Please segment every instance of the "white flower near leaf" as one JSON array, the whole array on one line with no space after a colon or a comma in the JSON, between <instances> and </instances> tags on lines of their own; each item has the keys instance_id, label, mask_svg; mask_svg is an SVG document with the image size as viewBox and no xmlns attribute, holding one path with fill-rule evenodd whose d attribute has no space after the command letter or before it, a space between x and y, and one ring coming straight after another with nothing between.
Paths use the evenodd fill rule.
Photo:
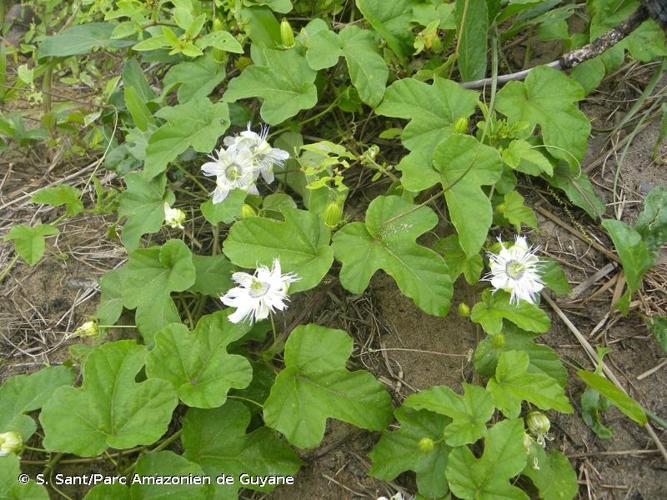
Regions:
<instances>
[{"instance_id":1,"label":"white flower near leaf","mask_svg":"<svg viewBox=\"0 0 667 500\"><path fill-rule=\"evenodd\" d=\"M259 175L260 173L267 184L273 183L274 177L273 169L275 165L282 166L289 157L289 153L278 148L271 147L267 140L269 129L267 126L262 126L259 133L253 132L248 123L248 129L235 136L225 138L224 143L228 148L238 151L248 151L252 158L253 167Z\"/></svg>"},{"instance_id":2,"label":"white flower near leaf","mask_svg":"<svg viewBox=\"0 0 667 500\"><path fill-rule=\"evenodd\" d=\"M184 229L183 224L186 219L186 215L184 211L180 209L176 209L171 207L168 202L164 202L164 219L166 224L172 228Z\"/></svg>"},{"instance_id":3,"label":"white flower near leaf","mask_svg":"<svg viewBox=\"0 0 667 500\"><path fill-rule=\"evenodd\" d=\"M11 432L0 433L0 456L6 456L10 454L18 454L23 446L22 436L18 433L13 431L9 431Z\"/></svg>"},{"instance_id":4,"label":"white flower near leaf","mask_svg":"<svg viewBox=\"0 0 667 500\"><path fill-rule=\"evenodd\" d=\"M227 196L229 192L235 189L240 189L248 192L252 194L259 194L255 185L256 175L251 154L246 150L239 150L235 148L222 148L217 151L217 157L211 156L212 161L205 163L201 168L202 172L207 176L216 177L216 189L211 193L213 204L221 203Z\"/></svg>"},{"instance_id":5,"label":"white flower near leaf","mask_svg":"<svg viewBox=\"0 0 667 500\"><path fill-rule=\"evenodd\" d=\"M538 294L544 288L539 272L539 260L535 253L535 249L528 246L525 237L517 236L513 245L508 248L500 239L501 250L498 254L490 253L490 274L484 279L490 282L495 290L505 290L511 294L510 303L517 304L521 299L531 303L536 303Z\"/></svg>"},{"instance_id":6,"label":"white flower near leaf","mask_svg":"<svg viewBox=\"0 0 667 500\"><path fill-rule=\"evenodd\" d=\"M279 260L275 258L271 269L265 266L259 266L253 274L242 272L233 273L232 278L239 286L231 289L221 298L222 303L237 310L228 317L232 323L238 323L248 318L251 323L267 318L272 311L286 309L288 300L288 289L290 284L300 279L293 273L282 274Z\"/></svg>"}]
</instances>

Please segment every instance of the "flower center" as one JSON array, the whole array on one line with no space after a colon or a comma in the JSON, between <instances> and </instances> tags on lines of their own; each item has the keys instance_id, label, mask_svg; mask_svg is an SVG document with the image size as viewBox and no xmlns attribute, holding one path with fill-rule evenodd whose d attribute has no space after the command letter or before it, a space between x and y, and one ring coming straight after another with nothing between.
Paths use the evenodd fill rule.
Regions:
<instances>
[{"instance_id":1,"label":"flower center","mask_svg":"<svg viewBox=\"0 0 667 500\"><path fill-rule=\"evenodd\" d=\"M505 271L510 278L516 280L520 279L523 275L526 269L524 265L520 262L515 260L510 260L506 265Z\"/></svg>"},{"instance_id":2,"label":"flower center","mask_svg":"<svg viewBox=\"0 0 667 500\"><path fill-rule=\"evenodd\" d=\"M225 173L226 176L229 180L234 181L238 180L241 176L241 171L240 167L236 164L232 164L226 168Z\"/></svg>"},{"instance_id":3,"label":"flower center","mask_svg":"<svg viewBox=\"0 0 667 500\"><path fill-rule=\"evenodd\" d=\"M261 281L258 279L254 278L249 288L249 292L251 297L255 298L259 298L267 294L270 288L269 284Z\"/></svg>"}]
</instances>

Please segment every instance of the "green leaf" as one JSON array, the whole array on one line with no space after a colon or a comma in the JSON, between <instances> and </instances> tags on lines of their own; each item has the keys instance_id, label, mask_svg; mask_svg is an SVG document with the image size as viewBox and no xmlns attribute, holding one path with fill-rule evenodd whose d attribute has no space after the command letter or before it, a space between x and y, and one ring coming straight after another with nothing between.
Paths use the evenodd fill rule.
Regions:
<instances>
[{"instance_id":1,"label":"green leaf","mask_svg":"<svg viewBox=\"0 0 667 500\"><path fill-rule=\"evenodd\" d=\"M566 276L561 266L554 260L546 258L540 258L540 276L544 285L553 291L556 295L566 295L572 290Z\"/></svg>"},{"instance_id":2,"label":"green leaf","mask_svg":"<svg viewBox=\"0 0 667 500\"><path fill-rule=\"evenodd\" d=\"M206 98L215 88L219 84L225 79L225 73L224 66L215 61L212 53L190 62L183 62L171 67L164 78L164 84L170 88L173 86L178 86L177 96L180 103L185 103L193 99L199 99Z\"/></svg>"},{"instance_id":3,"label":"green leaf","mask_svg":"<svg viewBox=\"0 0 667 500\"><path fill-rule=\"evenodd\" d=\"M338 35L329 29L323 21L315 18L306 28L308 34L306 41L308 49L306 55L309 66L314 70L318 70L334 66L340 57L344 55L352 83L357 90L362 101L372 107L377 107L384 95L388 73L388 69L384 59L378 51L378 46L371 31L361 29L355 26L346 26Z\"/></svg>"},{"instance_id":4,"label":"green leaf","mask_svg":"<svg viewBox=\"0 0 667 500\"><path fill-rule=\"evenodd\" d=\"M510 191L504 195L503 208L501 212L504 218L505 218L513 225L516 232L520 234L522 225L524 224L529 227L533 228L537 228L537 220L534 212L531 208L524 206L524 198L516 191Z\"/></svg>"},{"instance_id":5,"label":"green leaf","mask_svg":"<svg viewBox=\"0 0 667 500\"><path fill-rule=\"evenodd\" d=\"M536 305L523 300L516 304L510 304L510 296L507 292L500 290L494 293L487 289L482 293L482 301L477 303L473 308L470 317L473 322L480 324L487 333L492 335L500 333L503 327L503 319L510 321L526 331L537 333L545 333L550 327L550 320L547 314Z\"/></svg>"},{"instance_id":6,"label":"green leaf","mask_svg":"<svg viewBox=\"0 0 667 500\"><path fill-rule=\"evenodd\" d=\"M330 268L333 261L333 249L329 246L330 232L317 215L306 211L290 208L283 208L284 221L258 217L251 217L237 221L232 227L223 247L223 251L233 264L246 268L255 268L259 265L271 266L274 259L279 258L283 273L294 272L301 279L290 285L290 291L303 291L315 287L322 279Z\"/></svg>"},{"instance_id":7,"label":"green leaf","mask_svg":"<svg viewBox=\"0 0 667 500\"><path fill-rule=\"evenodd\" d=\"M186 413L183 423L182 441L185 458L200 465L206 474L215 477L222 473L235 479L232 485L217 486L215 498L235 499L240 486L239 476L244 473L254 476L286 476L296 474L302 463L294 451L272 431L265 427L259 427L246 435L246 430L251 420L250 411L242 404L235 401L229 401L223 406L212 410L191 409ZM261 487L254 485L248 485L252 489L267 492L271 490L272 486Z\"/></svg>"},{"instance_id":8,"label":"green leaf","mask_svg":"<svg viewBox=\"0 0 667 500\"><path fill-rule=\"evenodd\" d=\"M228 321L227 311L220 311L202 317L193 331L189 332L186 326L180 323L169 325L155 334L155 345L146 358L146 370L148 377L166 380L175 388L182 402L191 407L206 408L214 408L223 405L227 398L227 393L231 388L241 389L248 386L252 378L252 369L247 359L242 356L229 354L227 350L228 344L242 337L250 327L244 323L234 325Z\"/></svg>"},{"instance_id":9,"label":"green leaf","mask_svg":"<svg viewBox=\"0 0 667 500\"><path fill-rule=\"evenodd\" d=\"M178 399L170 384L164 380L150 379L140 383L135 382L135 378L143 366L146 353L145 347L137 345L134 341L123 340L104 344L96 348L87 356L83 368L83 383L81 388L59 387L44 406L39 418L46 435L43 442L46 449L86 456L96 456L108 448L124 449L139 445L149 445L158 440L166 431Z\"/></svg>"},{"instance_id":10,"label":"green leaf","mask_svg":"<svg viewBox=\"0 0 667 500\"><path fill-rule=\"evenodd\" d=\"M455 448L450 453L446 471L446 475L451 490L458 498L474 500L516 499L527 500L528 496L518 488L510 484L509 480L520 473L524 468L527 458L523 443L524 426L521 418L512 420L504 420L494 425L487 433L485 440L484 452L480 458L476 458L468 447Z\"/></svg>"},{"instance_id":11,"label":"green leaf","mask_svg":"<svg viewBox=\"0 0 667 500\"><path fill-rule=\"evenodd\" d=\"M644 209L636 221L635 228L641 235L649 250L654 253L658 252L662 244L667 243L667 189L662 187L656 187L649 192L644 201Z\"/></svg>"},{"instance_id":12,"label":"green leaf","mask_svg":"<svg viewBox=\"0 0 667 500\"><path fill-rule=\"evenodd\" d=\"M356 0L356 5L370 25L384 38L390 48L402 61L413 52L413 37L411 31L412 7L417 4L417 0L395 0L388 2L381 0Z\"/></svg>"},{"instance_id":13,"label":"green leaf","mask_svg":"<svg viewBox=\"0 0 667 500\"><path fill-rule=\"evenodd\" d=\"M527 401L544 410L555 409L564 413L571 413L573 410L564 392L564 388L554 379L542 373L537 372L533 373L528 372L529 360L529 354L521 351L508 351L499 354L495 377L490 379L487 385L487 389L493 397L496 406L507 418L515 418L520 414L522 401Z\"/></svg>"},{"instance_id":14,"label":"green leaf","mask_svg":"<svg viewBox=\"0 0 667 500\"><path fill-rule=\"evenodd\" d=\"M628 287L630 295L641 287L642 277L653 264L653 258L644 242L640 233L621 221L610 219L602 220L602 225L611 237L622 264L625 277Z\"/></svg>"},{"instance_id":15,"label":"green leaf","mask_svg":"<svg viewBox=\"0 0 667 500\"><path fill-rule=\"evenodd\" d=\"M371 277L381 268L394 279L403 294L411 298L421 309L430 314L444 316L449 309L453 288L447 265L442 257L434 251L415 243L416 238L435 227L438 221L437 215L427 207L419 207L397 196L379 196L369 204L366 214L366 222L349 223L335 233L333 240L335 256L342 264L340 279L342 286L353 293L361 293L368 287Z\"/></svg>"},{"instance_id":16,"label":"green leaf","mask_svg":"<svg viewBox=\"0 0 667 500\"><path fill-rule=\"evenodd\" d=\"M134 44L134 40L112 40L111 35L114 29L115 25L111 23L98 22L73 26L55 35L46 37L41 43L36 56L40 59L48 57L65 57L75 55L86 54L97 48L117 48L126 47Z\"/></svg>"},{"instance_id":17,"label":"green leaf","mask_svg":"<svg viewBox=\"0 0 667 500\"><path fill-rule=\"evenodd\" d=\"M188 290L192 292L211 296L218 297L235 285L231 279L231 275L234 270L234 266L222 255L207 256L193 255L193 262L196 273L196 278L195 282Z\"/></svg>"},{"instance_id":18,"label":"green leaf","mask_svg":"<svg viewBox=\"0 0 667 500\"><path fill-rule=\"evenodd\" d=\"M490 200L481 187L493 184L499 180L502 174L502 161L496 149L482 144L472 136L459 134L450 134L436 147L433 156L433 165L432 170L443 187L450 218L458 233L460 246L469 258L478 253L485 241L492 222L493 211ZM413 163L403 166L402 184L410 191L419 191L423 186L425 168L424 164Z\"/></svg>"},{"instance_id":19,"label":"green leaf","mask_svg":"<svg viewBox=\"0 0 667 500\"><path fill-rule=\"evenodd\" d=\"M208 153L214 149L220 136L226 131L230 124L228 105L223 102L211 103L207 98L192 98L187 103L161 109L156 115L168 121L155 131L150 137L146 151L146 161L144 167L144 173L148 178L152 178L166 170L167 166L181 154L191 147L197 152Z\"/></svg>"},{"instance_id":20,"label":"green leaf","mask_svg":"<svg viewBox=\"0 0 667 500\"><path fill-rule=\"evenodd\" d=\"M20 464L20 460L18 456L12 454L5 456L0 456L0 498L8 500L49 500L49 495L44 486L37 484L32 480L25 484L21 483L17 479L21 473Z\"/></svg>"},{"instance_id":21,"label":"green leaf","mask_svg":"<svg viewBox=\"0 0 667 500\"><path fill-rule=\"evenodd\" d=\"M492 377L495 372L500 354L510 351L521 351L527 353L529 357L528 373L544 374L556 380L563 388L567 382L567 373L557 353L547 345L533 343L533 337L510 324L506 326L502 334L495 336L488 336L479 343L474 354L474 367L477 372L487 377Z\"/></svg>"},{"instance_id":22,"label":"green leaf","mask_svg":"<svg viewBox=\"0 0 667 500\"><path fill-rule=\"evenodd\" d=\"M578 169L576 175L572 174L567 166L561 165L555 169L553 177L548 180L551 185L564 191L571 202L575 205L584 210L592 218L600 218L604 213L607 207L595 192L590 181L584 172Z\"/></svg>"},{"instance_id":23,"label":"green leaf","mask_svg":"<svg viewBox=\"0 0 667 500\"><path fill-rule=\"evenodd\" d=\"M133 172L125 175L126 190L120 194L118 212L119 217L127 217L122 232L122 241L126 248L130 251L138 247L142 235L158 232L164 220L164 202L172 204L174 200L173 194L165 191L167 178L163 175L148 180L139 172Z\"/></svg>"},{"instance_id":24,"label":"green leaf","mask_svg":"<svg viewBox=\"0 0 667 500\"><path fill-rule=\"evenodd\" d=\"M154 333L167 324L181 321L170 295L171 292L185 291L196 282L196 273L190 249L180 240L169 240L164 245L135 250L129 254L129 258L123 269L122 278L123 302L127 309L136 309L135 319L138 328L146 340L151 340Z\"/></svg>"},{"instance_id":25,"label":"green leaf","mask_svg":"<svg viewBox=\"0 0 667 500\"><path fill-rule=\"evenodd\" d=\"M590 387L596 390L630 419L643 426L648 422L646 415L642 407L633 399L607 379L593 372L589 372L584 370L578 370L577 375Z\"/></svg>"},{"instance_id":26,"label":"green leaf","mask_svg":"<svg viewBox=\"0 0 667 500\"><path fill-rule=\"evenodd\" d=\"M152 100L156 97L155 93L148 83L144 72L139 63L133 58L128 58L123 66L122 75L122 80L125 87L132 87L137 94L142 103L146 103Z\"/></svg>"},{"instance_id":27,"label":"green leaf","mask_svg":"<svg viewBox=\"0 0 667 500\"><path fill-rule=\"evenodd\" d=\"M254 65L248 67L237 77L231 80L224 95L225 102L233 102L244 98L260 97L263 101L260 111L261 118L270 125L276 125L297 114L300 110L312 108L317 102L317 91L314 84L317 73L310 68L305 57L300 55L296 49L284 50L276 50L258 48L259 56L253 55ZM263 58L263 64L259 64L256 60L257 56Z\"/></svg>"},{"instance_id":28,"label":"green leaf","mask_svg":"<svg viewBox=\"0 0 667 500\"><path fill-rule=\"evenodd\" d=\"M25 413L40 409L52 395L54 390L60 386L71 385L74 381L75 375L71 369L63 366L45 367L38 372L28 375L18 375L7 379L0 387L0 429L4 432L14 431L20 433L25 443L32 436L36 429L35 421Z\"/></svg>"},{"instance_id":29,"label":"green leaf","mask_svg":"<svg viewBox=\"0 0 667 500\"><path fill-rule=\"evenodd\" d=\"M600 439L611 439L613 436L613 430L602 423L601 414L608 409L610 405L608 400L601 396L599 392L589 387L582 393L580 400L581 402L581 415L584 422Z\"/></svg>"},{"instance_id":30,"label":"green leaf","mask_svg":"<svg viewBox=\"0 0 667 500\"><path fill-rule=\"evenodd\" d=\"M278 375L264 406L264 420L266 425L279 431L293 444L301 448L316 448L323 438L327 419L334 418L365 429L379 431L385 428L391 420L391 398L382 385L370 372L364 371L349 372L345 366L353 348L353 339L343 331L310 324L297 326L291 333L286 343L284 353L285 367Z\"/></svg>"},{"instance_id":31,"label":"green leaf","mask_svg":"<svg viewBox=\"0 0 667 500\"><path fill-rule=\"evenodd\" d=\"M241 9L241 18L245 27L245 31L249 36L253 43L259 46L271 48L280 48L282 44L279 24L271 10L265 7L253 7L251 8L245 8Z\"/></svg>"},{"instance_id":32,"label":"green leaf","mask_svg":"<svg viewBox=\"0 0 667 500\"><path fill-rule=\"evenodd\" d=\"M667 317L661 316L663 317L656 317L650 318L648 325L650 331L654 334L656 341L664 352L667 352Z\"/></svg>"},{"instance_id":33,"label":"green leaf","mask_svg":"<svg viewBox=\"0 0 667 500\"><path fill-rule=\"evenodd\" d=\"M544 173L549 176L553 175L553 167L548 159L535 147L528 142L522 139L515 139L502 152L503 161L513 169L526 174L534 176L538 176Z\"/></svg>"},{"instance_id":34,"label":"green leaf","mask_svg":"<svg viewBox=\"0 0 667 500\"><path fill-rule=\"evenodd\" d=\"M197 46L202 49L209 47L228 52L239 54L245 53L242 46L232 34L226 31L215 31L205 35L197 40Z\"/></svg>"},{"instance_id":35,"label":"green leaf","mask_svg":"<svg viewBox=\"0 0 667 500\"><path fill-rule=\"evenodd\" d=\"M467 256L459 244L459 239L457 235L451 235L446 238L437 241L434 246L434 250L443 255L449 269L452 280L456 280L462 273L467 282L472 285L478 282L483 268L483 261L481 255L477 254L470 257Z\"/></svg>"},{"instance_id":36,"label":"green leaf","mask_svg":"<svg viewBox=\"0 0 667 500\"><path fill-rule=\"evenodd\" d=\"M242 206L248 194L246 191L239 189L233 189L222 202L215 204L209 199L200 205L200 209L204 217L209 223L214 225L223 222L228 224L239 218Z\"/></svg>"},{"instance_id":37,"label":"green leaf","mask_svg":"<svg viewBox=\"0 0 667 500\"><path fill-rule=\"evenodd\" d=\"M457 59L459 71L464 82L485 78L487 63L488 32L489 16L486 0L456 0L456 15L458 27L458 44Z\"/></svg>"},{"instance_id":38,"label":"green leaf","mask_svg":"<svg viewBox=\"0 0 667 500\"><path fill-rule=\"evenodd\" d=\"M84 208L81 199L81 192L77 189L66 184L62 184L57 186L46 188L39 191L32 196L32 203L45 204L56 207L66 205L66 210L65 215L72 216L79 214Z\"/></svg>"},{"instance_id":39,"label":"green leaf","mask_svg":"<svg viewBox=\"0 0 667 500\"><path fill-rule=\"evenodd\" d=\"M124 98L125 104L129 112L136 127L143 131L147 131L150 125L154 125L154 120L152 114L147 106L141 99L138 92L134 87L126 86L124 90Z\"/></svg>"},{"instance_id":40,"label":"green leaf","mask_svg":"<svg viewBox=\"0 0 667 500\"><path fill-rule=\"evenodd\" d=\"M547 452L540 446L532 447L537 458L538 468L533 467L530 459L522 474L529 477L538 489L540 493L540 498L546 500L571 500L576 497L578 491L577 476L567 457L558 450L550 450Z\"/></svg>"},{"instance_id":41,"label":"green leaf","mask_svg":"<svg viewBox=\"0 0 667 500\"><path fill-rule=\"evenodd\" d=\"M447 481L444 475L449 449L441 440L444 430L449 422L448 418L425 410L419 411L402 406L395 411L395 416L401 426L396 432L384 431L381 438L369 454L372 464L369 473L376 478L387 481L391 481L404 471L411 470L415 472L419 492L423 495L430 498L440 498L445 496L448 491ZM431 439L434 445L430 451L420 449L419 444L423 438Z\"/></svg>"},{"instance_id":42,"label":"green leaf","mask_svg":"<svg viewBox=\"0 0 667 500\"><path fill-rule=\"evenodd\" d=\"M422 165L422 178L416 189L407 188L418 191L428 188L438 181L438 175L430 167L430 156L438 143L454 130L453 124L460 118L467 118L473 114L477 106L478 92L464 89L456 82L435 77L432 85L413 79L402 79L394 82L387 88L384 99L375 112L380 115L398 118L409 119L410 123L404 128L401 139L406 148L412 151L421 150L421 155L427 158L426 164Z\"/></svg>"},{"instance_id":43,"label":"green leaf","mask_svg":"<svg viewBox=\"0 0 667 500\"><path fill-rule=\"evenodd\" d=\"M579 165L586 151L591 129L589 120L578 108L576 103L585 97L585 93L579 84L566 76L563 72L542 66L530 71L524 82L514 81L507 84L497 94L496 109L515 122L524 121L541 127L544 142L550 154L575 166Z\"/></svg>"},{"instance_id":44,"label":"green leaf","mask_svg":"<svg viewBox=\"0 0 667 500\"><path fill-rule=\"evenodd\" d=\"M444 386L435 386L411 395L404 401L404 406L420 410L426 410L450 417L453 421L445 428L443 436L448 446L456 447L475 442L486 435L486 424L493 414L495 409L491 395L482 387L463 383L464 393L462 397L448 387Z\"/></svg>"},{"instance_id":45,"label":"green leaf","mask_svg":"<svg viewBox=\"0 0 667 500\"><path fill-rule=\"evenodd\" d=\"M122 287L122 269L117 269L105 273L100 279L100 301L95 313L95 316L102 325L113 325L120 317L123 310Z\"/></svg>"},{"instance_id":46,"label":"green leaf","mask_svg":"<svg viewBox=\"0 0 667 500\"><path fill-rule=\"evenodd\" d=\"M49 224L40 224L34 227L30 227L24 224L13 226L13 228L3 238L4 241L14 241L15 249L18 255L24 259L29 265L33 266L41 259L45 251L45 236L59 235L59 230L55 227Z\"/></svg>"}]
</instances>

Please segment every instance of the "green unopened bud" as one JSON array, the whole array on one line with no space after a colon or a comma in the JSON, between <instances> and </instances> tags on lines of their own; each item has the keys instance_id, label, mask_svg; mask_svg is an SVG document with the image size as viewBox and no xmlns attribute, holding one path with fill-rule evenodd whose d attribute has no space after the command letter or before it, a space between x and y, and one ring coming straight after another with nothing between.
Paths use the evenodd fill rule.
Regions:
<instances>
[{"instance_id":1,"label":"green unopened bud","mask_svg":"<svg viewBox=\"0 0 667 500\"><path fill-rule=\"evenodd\" d=\"M213 48L212 52L214 60L218 63L222 64L226 61L227 57L227 53L219 48ZM212 31L215 32L224 31L224 23L219 18L213 19L212 27Z\"/></svg>"},{"instance_id":2,"label":"green unopened bud","mask_svg":"<svg viewBox=\"0 0 667 500\"><path fill-rule=\"evenodd\" d=\"M423 453L427 453L431 452L434 448L435 443L434 442L431 438L426 437L422 438L421 438L418 444L419 450Z\"/></svg>"},{"instance_id":3,"label":"green unopened bud","mask_svg":"<svg viewBox=\"0 0 667 500\"><path fill-rule=\"evenodd\" d=\"M330 228L335 228L340 222L342 218L342 208L338 202L331 202L326 207L323 215L324 221L326 226Z\"/></svg>"},{"instance_id":4,"label":"green unopened bud","mask_svg":"<svg viewBox=\"0 0 667 500\"><path fill-rule=\"evenodd\" d=\"M10 454L18 454L21 450L23 446L22 438L20 434L11 430L10 432L0 433L0 456L6 456Z\"/></svg>"},{"instance_id":5,"label":"green unopened bud","mask_svg":"<svg viewBox=\"0 0 667 500\"><path fill-rule=\"evenodd\" d=\"M495 207L495 211L500 214L504 214L504 213L506 209L506 204L504 203L500 203Z\"/></svg>"},{"instance_id":6,"label":"green unopened bud","mask_svg":"<svg viewBox=\"0 0 667 500\"><path fill-rule=\"evenodd\" d=\"M212 27L212 31L216 32L219 31L223 31L224 27L222 20L218 18L217 18L213 20Z\"/></svg>"},{"instance_id":7,"label":"green unopened bud","mask_svg":"<svg viewBox=\"0 0 667 500\"><path fill-rule=\"evenodd\" d=\"M470 315L470 308L466 303L462 302L458 304L458 312L459 316L464 317L469 317Z\"/></svg>"},{"instance_id":8,"label":"green unopened bud","mask_svg":"<svg viewBox=\"0 0 667 500\"><path fill-rule=\"evenodd\" d=\"M459 133L463 133L467 132L469 124L468 118L464 117L460 117L455 123L454 128L455 132Z\"/></svg>"},{"instance_id":9,"label":"green unopened bud","mask_svg":"<svg viewBox=\"0 0 667 500\"><path fill-rule=\"evenodd\" d=\"M89 320L84 323L75 330L74 333L75 336L84 337L91 337L99 335L99 329L97 321L93 320Z\"/></svg>"},{"instance_id":10,"label":"green unopened bud","mask_svg":"<svg viewBox=\"0 0 667 500\"><path fill-rule=\"evenodd\" d=\"M257 212L255 210L251 205L244 203L241 208L240 216L242 219L251 217L255 217L257 216Z\"/></svg>"},{"instance_id":11,"label":"green unopened bud","mask_svg":"<svg viewBox=\"0 0 667 500\"><path fill-rule=\"evenodd\" d=\"M496 334L491 337L491 342L493 347L496 348L502 348L505 344L505 339L504 335L500 334Z\"/></svg>"},{"instance_id":12,"label":"green unopened bud","mask_svg":"<svg viewBox=\"0 0 667 500\"><path fill-rule=\"evenodd\" d=\"M525 419L526 424L528 428L531 433L539 438L541 436L545 436L548 432L550 428L550 422L547 416L542 413L538 411L532 411L528 413Z\"/></svg>"},{"instance_id":13,"label":"green unopened bud","mask_svg":"<svg viewBox=\"0 0 667 500\"><path fill-rule=\"evenodd\" d=\"M166 201L164 204L164 215L165 223L172 228L184 229L183 224L186 219L186 215L184 211L180 209L175 209L169 206L169 205Z\"/></svg>"},{"instance_id":14,"label":"green unopened bud","mask_svg":"<svg viewBox=\"0 0 667 500\"><path fill-rule=\"evenodd\" d=\"M295 43L294 33L292 28L289 22L286 18L283 18L280 24L280 29L281 39L282 43L285 48L290 48L294 47Z\"/></svg>"}]
</instances>

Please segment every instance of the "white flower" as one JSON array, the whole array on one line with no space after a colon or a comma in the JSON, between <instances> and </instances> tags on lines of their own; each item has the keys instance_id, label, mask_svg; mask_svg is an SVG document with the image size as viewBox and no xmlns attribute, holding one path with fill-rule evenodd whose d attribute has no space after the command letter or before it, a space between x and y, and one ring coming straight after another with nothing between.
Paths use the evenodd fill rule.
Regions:
<instances>
[{"instance_id":1,"label":"white flower","mask_svg":"<svg viewBox=\"0 0 667 500\"><path fill-rule=\"evenodd\" d=\"M233 137L228 137L224 139L224 144L229 148L237 150L245 150L249 152L252 158L253 166L268 185L274 181L273 167L276 165L282 166L284 162L289 158L289 153L283 150L271 147L267 140L269 129L267 126L262 126L259 134L253 132L248 123L248 129Z\"/></svg>"},{"instance_id":2,"label":"white flower","mask_svg":"<svg viewBox=\"0 0 667 500\"><path fill-rule=\"evenodd\" d=\"M16 432L10 431L11 432L0 433L0 456L6 456L10 454L18 454L23 447L23 443L21 435Z\"/></svg>"},{"instance_id":3,"label":"white flower","mask_svg":"<svg viewBox=\"0 0 667 500\"><path fill-rule=\"evenodd\" d=\"M281 268L279 260L275 259L271 269L265 266L259 266L253 275L243 272L237 272L232 275L232 279L240 285L228 291L221 299L224 305L236 308L236 311L229 316L229 320L234 324L248 318L252 322L266 319L273 310L284 310L287 306L288 297L287 292L290 284L300 279L293 273L281 274Z\"/></svg>"},{"instance_id":4,"label":"white flower","mask_svg":"<svg viewBox=\"0 0 667 500\"><path fill-rule=\"evenodd\" d=\"M521 300L525 300L531 303L535 303L539 293L544 287L539 274L539 260L535 254L535 249L528 247L525 237L517 236L514 245L508 248L499 240L502 248L498 254L489 253L491 273L484 279L490 281L495 291L502 289L511 293L510 303L517 303Z\"/></svg>"},{"instance_id":5,"label":"white flower","mask_svg":"<svg viewBox=\"0 0 667 500\"><path fill-rule=\"evenodd\" d=\"M164 218L166 224L173 228L184 229L183 224L186 219L186 215L184 211L180 209L176 209L171 207L167 202L164 202Z\"/></svg>"},{"instance_id":6,"label":"white flower","mask_svg":"<svg viewBox=\"0 0 667 500\"><path fill-rule=\"evenodd\" d=\"M212 200L214 204L222 202L227 196L230 191L234 189L240 189L248 192L252 194L259 194L254 183L256 178L251 155L249 151L232 148L226 149L222 148L217 151L217 158L212 156L213 161L208 162L202 165L201 169L205 176L216 176L216 188L212 193Z\"/></svg>"}]
</instances>

